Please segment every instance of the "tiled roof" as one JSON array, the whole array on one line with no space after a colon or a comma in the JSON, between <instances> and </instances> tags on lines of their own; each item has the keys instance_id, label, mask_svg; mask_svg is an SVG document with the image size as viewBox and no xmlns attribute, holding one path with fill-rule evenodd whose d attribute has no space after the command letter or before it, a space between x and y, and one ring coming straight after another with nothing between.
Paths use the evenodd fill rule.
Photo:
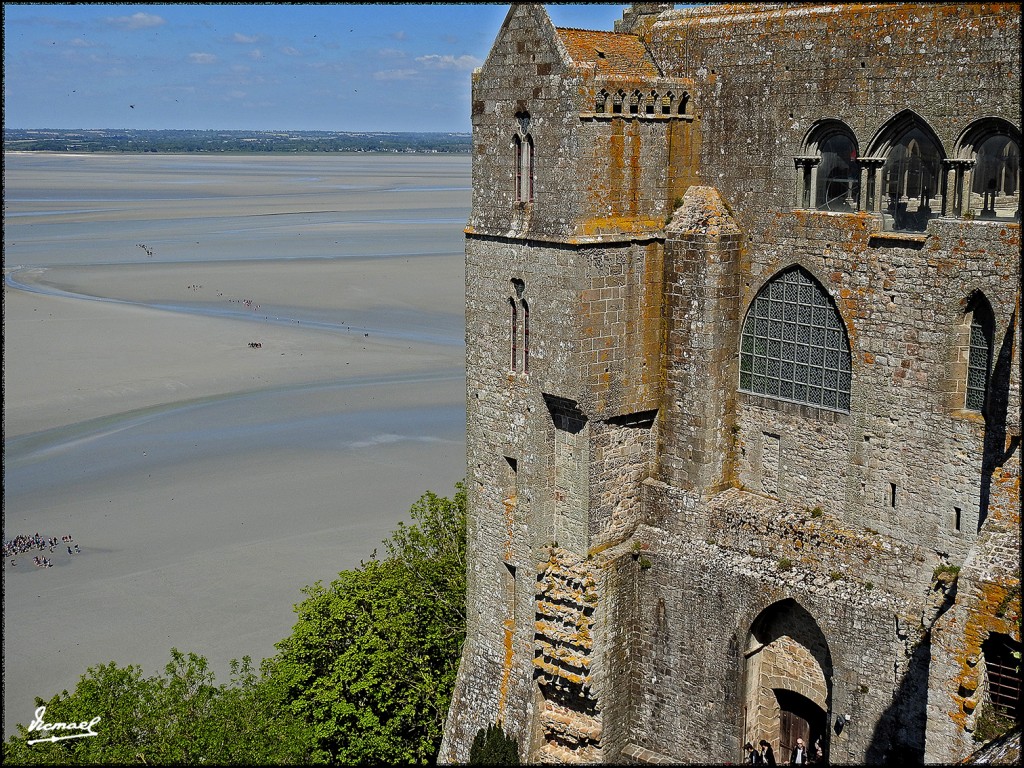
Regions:
<instances>
[{"instance_id":1,"label":"tiled roof","mask_svg":"<svg viewBox=\"0 0 1024 768\"><path fill-rule=\"evenodd\" d=\"M584 67L596 66L596 73L602 75L653 78L659 76L658 69L643 43L636 35L620 33L563 28L555 29L565 45L572 60L577 66Z\"/></svg>"}]
</instances>

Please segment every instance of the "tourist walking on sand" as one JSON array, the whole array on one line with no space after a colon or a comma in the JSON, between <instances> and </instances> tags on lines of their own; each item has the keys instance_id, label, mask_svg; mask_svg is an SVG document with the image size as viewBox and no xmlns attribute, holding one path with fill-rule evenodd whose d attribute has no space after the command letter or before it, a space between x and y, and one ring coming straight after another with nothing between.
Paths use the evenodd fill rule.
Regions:
<instances>
[{"instance_id":1,"label":"tourist walking on sand","mask_svg":"<svg viewBox=\"0 0 1024 768\"><path fill-rule=\"evenodd\" d=\"M769 766L776 766L777 764L773 749L769 742L763 739L758 743L761 749L760 754L762 764Z\"/></svg>"}]
</instances>

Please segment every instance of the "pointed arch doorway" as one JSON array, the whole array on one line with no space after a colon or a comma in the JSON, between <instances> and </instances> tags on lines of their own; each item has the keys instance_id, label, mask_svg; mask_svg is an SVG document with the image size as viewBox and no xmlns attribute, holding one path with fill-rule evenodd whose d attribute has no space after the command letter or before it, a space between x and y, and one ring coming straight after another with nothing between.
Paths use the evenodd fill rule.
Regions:
<instances>
[{"instance_id":1,"label":"pointed arch doorway","mask_svg":"<svg viewBox=\"0 0 1024 768\"><path fill-rule=\"evenodd\" d=\"M814 618L794 600L788 599L769 606L752 622L745 657L745 711L744 742L758 743L762 738L772 744L780 762L787 761L798 739L802 739L809 752L813 752L813 745L820 737L823 754L827 760L829 747L828 714L831 708L832 680L832 660L826 639Z\"/></svg>"}]
</instances>

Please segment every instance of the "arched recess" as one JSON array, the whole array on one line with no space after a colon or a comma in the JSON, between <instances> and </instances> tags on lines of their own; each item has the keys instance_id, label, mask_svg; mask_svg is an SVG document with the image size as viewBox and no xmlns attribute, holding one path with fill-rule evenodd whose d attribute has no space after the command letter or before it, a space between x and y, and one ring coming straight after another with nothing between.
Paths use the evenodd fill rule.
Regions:
<instances>
[{"instance_id":1,"label":"arched recess","mask_svg":"<svg viewBox=\"0 0 1024 768\"><path fill-rule=\"evenodd\" d=\"M928 221L942 213L945 187L944 168L947 155L938 137L925 120L911 110L904 110L888 121L879 131L869 146L868 156L879 161L881 166L869 178L870 209L883 213L883 227L888 230L925 231Z\"/></svg>"},{"instance_id":2,"label":"arched recess","mask_svg":"<svg viewBox=\"0 0 1024 768\"><path fill-rule=\"evenodd\" d=\"M804 172L798 176L798 182L806 187L797 194L804 206L822 210L852 212L858 210L860 191L860 172L858 143L852 129L841 121L827 118L814 124L805 138L802 159L816 161L804 163Z\"/></svg>"},{"instance_id":3,"label":"arched recess","mask_svg":"<svg viewBox=\"0 0 1024 768\"><path fill-rule=\"evenodd\" d=\"M1009 221L1020 221L1020 131L1008 121L997 118L983 118L970 124L957 140L954 151L955 159L953 166L955 187L961 198L961 202L953 213L960 215L965 214L979 218Z\"/></svg>"},{"instance_id":4,"label":"arched recess","mask_svg":"<svg viewBox=\"0 0 1024 768\"><path fill-rule=\"evenodd\" d=\"M813 616L793 599L784 599L765 608L751 624L745 655L745 710L744 741L756 743L762 738L772 744L781 759L787 759L796 739L801 737L809 748L820 737L822 750L827 760L829 739L828 714L831 710L833 663L827 640Z\"/></svg>"}]
</instances>

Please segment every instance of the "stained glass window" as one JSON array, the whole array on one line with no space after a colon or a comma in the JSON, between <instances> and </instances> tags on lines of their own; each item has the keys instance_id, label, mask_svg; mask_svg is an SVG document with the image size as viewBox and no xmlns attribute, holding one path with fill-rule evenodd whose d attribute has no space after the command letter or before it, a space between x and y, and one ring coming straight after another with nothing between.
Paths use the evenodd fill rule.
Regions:
<instances>
[{"instance_id":1,"label":"stained glass window","mask_svg":"<svg viewBox=\"0 0 1024 768\"><path fill-rule=\"evenodd\" d=\"M740 390L842 411L850 411L851 357L845 328L832 301L820 285L801 269L793 268L776 277L758 293L748 313L741 335Z\"/></svg>"}]
</instances>

